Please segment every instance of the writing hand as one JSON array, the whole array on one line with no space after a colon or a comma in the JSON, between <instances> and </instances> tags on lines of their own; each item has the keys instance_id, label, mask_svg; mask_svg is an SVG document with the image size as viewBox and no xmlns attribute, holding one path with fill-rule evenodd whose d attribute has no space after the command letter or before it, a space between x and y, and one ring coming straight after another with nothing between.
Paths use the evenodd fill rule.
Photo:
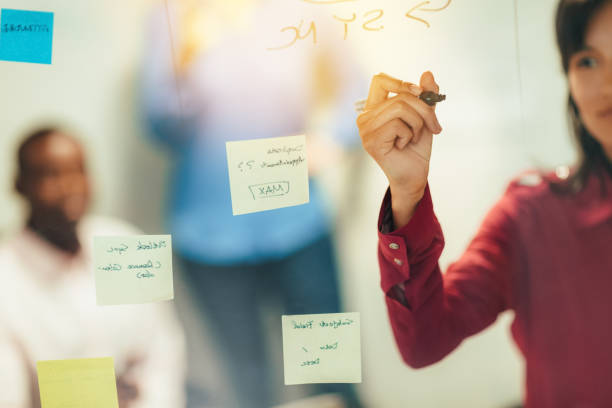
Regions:
<instances>
[{"instance_id":1,"label":"writing hand","mask_svg":"<svg viewBox=\"0 0 612 408\"><path fill-rule=\"evenodd\" d=\"M393 214L396 229L408 223L426 187L432 146L433 134L439 134L442 130L435 114L435 107L428 105L417 97L423 91L439 92L439 88L430 72L425 72L421 77L419 86L399 80L384 74L375 75L372 80L365 110L357 119L357 124L364 148L379 165L387 177L391 189ZM397 93L395 97L388 98L389 92Z\"/></svg>"}]
</instances>

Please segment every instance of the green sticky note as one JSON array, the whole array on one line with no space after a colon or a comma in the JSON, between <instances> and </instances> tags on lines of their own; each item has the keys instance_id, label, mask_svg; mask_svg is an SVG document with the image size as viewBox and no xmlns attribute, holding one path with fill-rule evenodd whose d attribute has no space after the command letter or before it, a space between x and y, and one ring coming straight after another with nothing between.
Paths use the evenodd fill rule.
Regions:
<instances>
[{"instance_id":1,"label":"green sticky note","mask_svg":"<svg viewBox=\"0 0 612 408\"><path fill-rule=\"evenodd\" d=\"M51 64L52 60L53 26L54 16L53 12L48 12L8 9L2 9L0 12L0 60L44 64Z\"/></svg>"},{"instance_id":2,"label":"green sticky note","mask_svg":"<svg viewBox=\"0 0 612 408\"><path fill-rule=\"evenodd\" d=\"M94 238L94 269L97 305L136 304L174 299L172 260L172 247L170 235L134 235L132 236L99 236Z\"/></svg>"},{"instance_id":3,"label":"green sticky note","mask_svg":"<svg viewBox=\"0 0 612 408\"><path fill-rule=\"evenodd\" d=\"M316 383L361 383L361 354L360 331L360 313L336 313L334 314L288 315L282 317L284 367L285 385Z\"/></svg>"},{"instance_id":4,"label":"green sticky note","mask_svg":"<svg viewBox=\"0 0 612 408\"><path fill-rule=\"evenodd\" d=\"M306 142L305 135L257 139L242 141L226 142L226 149L233 215L238 215L304 204L309 202L308 168L306 158Z\"/></svg>"},{"instance_id":5,"label":"green sticky note","mask_svg":"<svg viewBox=\"0 0 612 408\"><path fill-rule=\"evenodd\" d=\"M105 408L118 408L118 398L113 358L103 358L45 361L37 362L38 379L42 408L66 408L70 407Z\"/></svg>"}]
</instances>

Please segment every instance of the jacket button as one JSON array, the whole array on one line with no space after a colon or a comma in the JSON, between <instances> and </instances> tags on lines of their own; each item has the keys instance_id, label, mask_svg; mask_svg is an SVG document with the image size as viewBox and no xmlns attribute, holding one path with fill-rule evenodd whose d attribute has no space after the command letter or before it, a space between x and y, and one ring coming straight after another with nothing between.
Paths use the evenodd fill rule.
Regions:
<instances>
[{"instance_id":1,"label":"jacket button","mask_svg":"<svg viewBox=\"0 0 612 408\"><path fill-rule=\"evenodd\" d=\"M402 260L398 258L394 258L394 263L399 266L403 265L403 261Z\"/></svg>"},{"instance_id":2,"label":"jacket button","mask_svg":"<svg viewBox=\"0 0 612 408\"><path fill-rule=\"evenodd\" d=\"M390 243L389 246L391 249L396 250L400 248L400 246L396 243Z\"/></svg>"}]
</instances>

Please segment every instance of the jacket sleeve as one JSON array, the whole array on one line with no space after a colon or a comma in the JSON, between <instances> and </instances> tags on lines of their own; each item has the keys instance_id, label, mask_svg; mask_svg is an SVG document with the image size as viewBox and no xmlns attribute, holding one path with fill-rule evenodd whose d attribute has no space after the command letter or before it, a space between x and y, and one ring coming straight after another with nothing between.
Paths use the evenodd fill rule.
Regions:
<instances>
[{"instance_id":1,"label":"jacket sleeve","mask_svg":"<svg viewBox=\"0 0 612 408\"><path fill-rule=\"evenodd\" d=\"M445 243L442 232L434 212L428 185L425 193L409 223L400 229L390 232L383 231L392 229L389 191L385 196L379 219L379 236L378 255L381 273L381 285L386 295L386 302L392 327L401 355L408 365L418 368L432 364L440 360L457 347L465 338L482 330L495 321L499 313L513 307L513 281L522 262L522 254L516 221L519 207L510 187L502 198L490 211L463 255L442 274L438 262Z\"/></svg>"}]
</instances>

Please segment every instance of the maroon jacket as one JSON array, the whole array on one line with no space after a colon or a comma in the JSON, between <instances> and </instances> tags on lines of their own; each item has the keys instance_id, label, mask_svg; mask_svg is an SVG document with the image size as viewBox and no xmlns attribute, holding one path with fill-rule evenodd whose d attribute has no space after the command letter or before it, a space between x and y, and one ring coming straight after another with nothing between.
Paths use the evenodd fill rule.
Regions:
<instances>
[{"instance_id":1,"label":"maroon jacket","mask_svg":"<svg viewBox=\"0 0 612 408\"><path fill-rule=\"evenodd\" d=\"M440 360L458 346L465 338L487 328L503 310L512 309L515 315L511 329L514 339L526 360L526 404L527 408L612 407L612 180L606 177L604 184L608 191L607 198L601 194L601 182L592 176L584 190L576 195L564 196L553 193L549 186L550 174L541 179L536 173L513 181L501 199L490 211L463 255L442 274L437 261L445 244L442 232L435 215L428 186L410 222L400 230L392 231L389 191L384 199L379 220L379 242L378 251L381 279L393 331L400 351L405 361L414 368L430 365Z\"/></svg>"}]
</instances>

